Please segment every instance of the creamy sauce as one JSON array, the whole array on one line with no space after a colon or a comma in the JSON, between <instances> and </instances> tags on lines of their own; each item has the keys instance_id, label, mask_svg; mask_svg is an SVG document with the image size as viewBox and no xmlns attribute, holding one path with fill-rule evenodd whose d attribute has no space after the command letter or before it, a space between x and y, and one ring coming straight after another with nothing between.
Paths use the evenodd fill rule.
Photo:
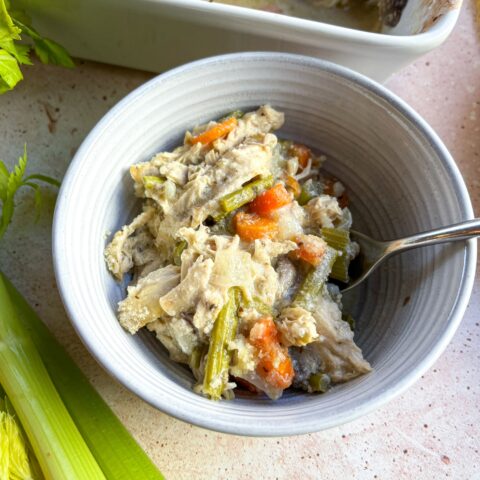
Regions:
<instances>
[{"instance_id":1,"label":"creamy sauce","mask_svg":"<svg viewBox=\"0 0 480 480\"><path fill-rule=\"evenodd\" d=\"M355 29L375 32L380 30L380 26L378 10L377 6L363 0L352 0L342 7L342 5L331 7L319 6L308 0L212 0L215 2L256 9L281 14L342 26Z\"/></svg>"}]
</instances>

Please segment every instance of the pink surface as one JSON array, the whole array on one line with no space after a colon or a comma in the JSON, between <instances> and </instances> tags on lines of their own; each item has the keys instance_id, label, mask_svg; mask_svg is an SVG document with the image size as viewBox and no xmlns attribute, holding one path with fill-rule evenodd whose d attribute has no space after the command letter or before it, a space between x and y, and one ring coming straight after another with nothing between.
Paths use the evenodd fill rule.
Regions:
<instances>
[{"instance_id":1,"label":"pink surface","mask_svg":"<svg viewBox=\"0 0 480 480\"><path fill-rule=\"evenodd\" d=\"M209 432L177 421L151 408L112 380L91 358L75 335L66 317L57 293L51 265L50 225L53 201L47 201L47 212L37 224L33 223L32 201L28 198L19 206L15 222L5 239L1 255L2 267L54 331L94 384L168 478L173 479L426 479L445 477L456 479L480 479L480 283L478 276L470 304L462 324L453 341L431 370L401 397L375 412L352 423L324 432L291 438L265 439L242 438ZM67 71L51 67L36 66L26 70L26 80L13 92L0 97L0 157L12 162L20 153L24 142L28 143L32 168L61 178L79 144L96 121L118 100L151 75L145 73L84 62L74 70ZM466 180L477 214L480 208L480 33L474 22L474 5L467 2L453 35L443 46L391 78L387 85L420 112L439 134L456 160Z\"/></svg>"}]
</instances>

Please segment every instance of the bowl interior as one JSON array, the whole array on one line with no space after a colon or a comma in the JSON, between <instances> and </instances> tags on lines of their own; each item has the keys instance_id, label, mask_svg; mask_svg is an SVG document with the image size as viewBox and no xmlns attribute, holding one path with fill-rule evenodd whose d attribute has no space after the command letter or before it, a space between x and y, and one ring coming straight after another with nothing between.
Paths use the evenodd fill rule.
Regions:
<instances>
[{"instance_id":1,"label":"bowl interior","mask_svg":"<svg viewBox=\"0 0 480 480\"><path fill-rule=\"evenodd\" d=\"M100 363L129 388L156 407L192 423L226 432L256 435L289 434L320 430L352 419L393 397L421 375L446 345L462 316L475 247L462 243L413 251L389 260L365 285L344 296L345 304L357 319L356 339L375 371L321 395L288 393L275 403L263 398L241 396L230 402L211 402L191 392L192 378L187 369L170 361L164 349L147 331L133 337L122 330L116 318L116 304L125 294L125 284L117 284L106 270L102 251L111 234L131 219L138 208L127 168L133 163L147 160L156 152L174 147L189 127L236 109L249 109L267 102L286 113L286 123L280 134L306 143L329 156L326 168L348 185L355 228L384 240L463 220L473 215L463 182L446 150L420 119L380 87L355 74L322 61L297 56L268 54L246 54L220 57L184 66L149 82L122 101L100 123L82 145L65 179L55 217L54 248L57 278L66 307L80 336Z\"/></svg>"}]
</instances>

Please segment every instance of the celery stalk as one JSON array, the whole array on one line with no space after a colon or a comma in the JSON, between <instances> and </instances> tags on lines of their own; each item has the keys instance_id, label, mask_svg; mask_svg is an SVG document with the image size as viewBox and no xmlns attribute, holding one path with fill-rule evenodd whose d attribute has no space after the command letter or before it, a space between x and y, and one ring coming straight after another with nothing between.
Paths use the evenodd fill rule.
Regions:
<instances>
[{"instance_id":1,"label":"celery stalk","mask_svg":"<svg viewBox=\"0 0 480 480\"><path fill-rule=\"evenodd\" d=\"M105 478L101 470L77 429L54 386L36 348L23 327L12 304L1 274L0 277L0 382L13 406L28 437L41 468L47 480L67 479L84 480L99 480Z\"/></svg>"},{"instance_id":2,"label":"celery stalk","mask_svg":"<svg viewBox=\"0 0 480 480\"><path fill-rule=\"evenodd\" d=\"M229 342L234 339L237 331L238 317L237 312L239 295L237 289L234 287L229 289L227 301L218 315L212 330L205 368L205 374L203 386L203 392L214 400L219 400L228 381L228 374L231 358L231 352L229 348Z\"/></svg>"},{"instance_id":3,"label":"celery stalk","mask_svg":"<svg viewBox=\"0 0 480 480\"><path fill-rule=\"evenodd\" d=\"M3 276L9 294L17 310L19 319L38 350L57 390L84 439L108 480L159 480L164 479L162 475L101 397L91 385L87 379L35 312L10 282Z\"/></svg>"}]
</instances>

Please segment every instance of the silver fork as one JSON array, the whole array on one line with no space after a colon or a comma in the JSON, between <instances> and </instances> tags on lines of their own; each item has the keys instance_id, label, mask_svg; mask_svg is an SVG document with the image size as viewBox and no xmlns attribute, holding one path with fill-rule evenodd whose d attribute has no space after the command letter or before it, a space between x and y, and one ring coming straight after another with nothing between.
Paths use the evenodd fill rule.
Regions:
<instances>
[{"instance_id":1,"label":"silver fork","mask_svg":"<svg viewBox=\"0 0 480 480\"><path fill-rule=\"evenodd\" d=\"M365 280L382 262L392 255L414 248L440 243L464 240L480 236L480 218L475 219L417 234L400 239L388 241L381 241L375 240L365 234L352 230L350 231L352 240L355 240L360 246L360 253L355 262L357 268L351 270L350 282L342 289L343 293L355 287Z\"/></svg>"}]
</instances>

